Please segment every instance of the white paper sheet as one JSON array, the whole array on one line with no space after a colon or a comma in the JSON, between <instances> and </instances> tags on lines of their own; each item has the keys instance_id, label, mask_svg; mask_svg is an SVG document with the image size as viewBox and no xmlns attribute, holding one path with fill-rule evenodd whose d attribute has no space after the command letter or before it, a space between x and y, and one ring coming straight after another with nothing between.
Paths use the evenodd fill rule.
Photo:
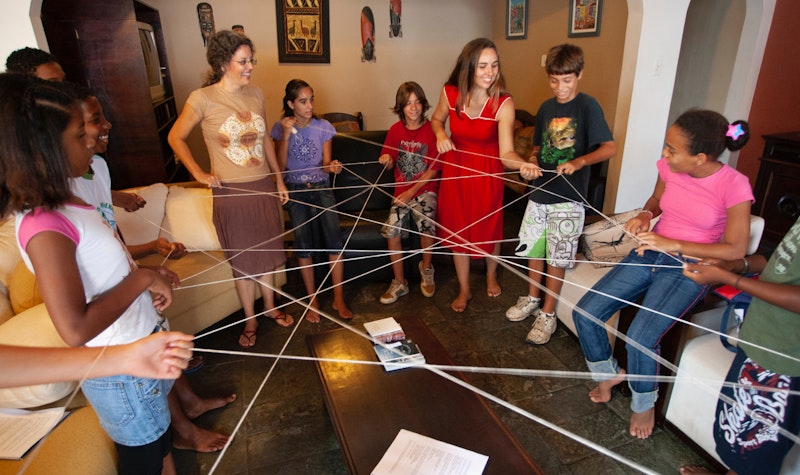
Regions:
<instances>
[{"instance_id":1,"label":"white paper sheet","mask_svg":"<svg viewBox=\"0 0 800 475\"><path fill-rule=\"evenodd\" d=\"M29 411L17 409L0 409L0 459L6 459L17 460L22 458L28 450L36 444L54 428L65 415L64 407L34 411Z\"/></svg>"},{"instance_id":2,"label":"white paper sheet","mask_svg":"<svg viewBox=\"0 0 800 475\"><path fill-rule=\"evenodd\" d=\"M376 467L372 470L372 475L482 475L489 457L484 455L406 430L402 428Z\"/></svg>"}]
</instances>

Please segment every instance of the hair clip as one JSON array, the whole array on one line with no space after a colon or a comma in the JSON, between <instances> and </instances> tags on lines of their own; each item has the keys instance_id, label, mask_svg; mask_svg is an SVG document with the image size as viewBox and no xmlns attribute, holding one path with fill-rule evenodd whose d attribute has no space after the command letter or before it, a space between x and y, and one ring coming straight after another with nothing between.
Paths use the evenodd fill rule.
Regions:
<instances>
[{"instance_id":1,"label":"hair clip","mask_svg":"<svg viewBox=\"0 0 800 475\"><path fill-rule=\"evenodd\" d=\"M727 129L726 136L731 137L734 141L739 139L743 135L746 133L741 124L737 123L735 124L730 124Z\"/></svg>"}]
</instances>

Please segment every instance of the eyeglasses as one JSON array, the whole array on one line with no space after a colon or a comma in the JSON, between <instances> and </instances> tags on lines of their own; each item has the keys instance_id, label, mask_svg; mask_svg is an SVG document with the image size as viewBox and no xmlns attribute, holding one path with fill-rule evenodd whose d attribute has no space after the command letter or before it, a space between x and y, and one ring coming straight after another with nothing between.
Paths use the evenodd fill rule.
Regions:
<instances>
[{"instance_id":1,"label":"eyeglasses","mask_svg":"<svg viewBox=\"0 0 800 475\"><path fill-rule=\"evenodd\" d=\"M257 61L255 58L251 58L251 59L231 60L231 62L237 63L243 67L247 64L249 63L255 66L257 65Z\"/></svg>"}]
</instances>

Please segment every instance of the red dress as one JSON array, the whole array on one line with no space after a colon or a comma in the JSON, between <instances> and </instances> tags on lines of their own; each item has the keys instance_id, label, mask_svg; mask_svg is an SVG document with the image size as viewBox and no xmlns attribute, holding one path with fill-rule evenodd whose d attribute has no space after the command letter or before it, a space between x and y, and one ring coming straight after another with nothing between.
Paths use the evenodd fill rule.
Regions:
<instances>
[{"instance_id":1,"label":"red dress","mask_svg":"<svg viewBox=\"0 0 800 475\"><path fill-rule=\"evenodd\" d=\"M490 97L486 102L479 116L471 118L463 110L460 118L456 113L455 106L458 93L456 86L445 85L444 89L448 102L451 139L457 150L446 153L443 158L442 178L439 189L438 218L440 224L437 235L444 240L442 244L455 252L471 254L473 258L484 257L476 251L475 246L485 253L491 253L503 234L503 218L502 207L504 184L502 177L504 169L499 157L498 129L497 116L500 108L511 96L503 95L496 101ZM470 248L458 246L471 242Z\"/></svg>"}]
</instances>

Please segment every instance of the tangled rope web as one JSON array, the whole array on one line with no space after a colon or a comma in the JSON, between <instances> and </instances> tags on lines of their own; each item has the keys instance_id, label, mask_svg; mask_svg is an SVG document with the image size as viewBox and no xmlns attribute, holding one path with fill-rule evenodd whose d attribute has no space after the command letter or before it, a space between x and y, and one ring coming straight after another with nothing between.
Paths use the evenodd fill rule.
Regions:
<instances>
[{"instance_id":1,"label":"tangled rope web","mask_svg":"<svg viewBox=\"0 0 800 475\"><path fill-rule=\"evenodd\" d=\"M558 371L523 368L498 368L467 366L449 366L426 364L421 367L464 387L505 408L642 473L657 473L652 470L606 448L518 407L513 404L453 376L451 372L509 375L534 378L592 379L592 374L588 372ZM351 364L381 364L376 361L333 360L286 354L286 350L305 320L306 313L312 308L309 303L317 294L330 290L333 286L324 287L322 283L312 296L296 297L277 287L272 289L284 298L280 308L293 304L299 305L304 311L278 352L269 354L204 348L199 344L204 337L242 323L245 319L239 320L195 336L196 351L202 352L246 356L272 360L261 383L239 419L226 445L219 454L209 473L214 473L273 373L279 360L326 361ZM459 234L462 230L449 230L436 223L443 231L432 248L403 250L401 259L411 259L424 251L439 255L451 255L450 247L459 246L473 253L497 259L498 263L514 275L530 283L527 266L515 256L492 256L482 251L477 245L497 243L469 243L460 239ZM373 268L370 273L377 272L391 265L388 261L389 251L382 253L371 250L354 249L348 244L359 220L383 226L384 222L366 218L363 207L358 214L343 212L335 208L316 207L318 213L300 226L305 225L321 213L331 212L357 221L345 239L343 249L356 257L346 258L343 252L339 257L346 267L348 261L386 257L386 263ZM356 165L377 164L377 153L374 161L344 164L344 170L358 177L363 183L349 199L364 198L365 207L372 193L392 194L378 184L383 172L374 180L369 180L357 174L353 169ZM677 366L630 339L625 334L610 327L605 327L619 339L647 354L676 374ZM371 338L359 329L327 313L322 308L314 310L321 316L366 339ZM693 378L689 381L700 390L711 392L717 397L719 383ZM500 180L517 182L511 177L518 172L506 172L498 174L489 174L462 166L463 170L475 175L492 176ZM674 376L645 376L627 374L625 380L635 379L674 383L678 378ZM216 284L220 281L192 285L192 275L183 279L183 285L176 290L175 298L179 300L181 289ZM693 326L712 333L719 333L696 324L652 309L647 309L657 314L675 320L681 324ZM603 322L575 306L576 302L565 302L576 311L599 325L606 326ZM505 205L504 209L526 199L533 188L527 184L527 191ZM348 139L362 141L375 146L377 151L384 145L346 134L340 134ZM612 220L587 202L579 203L613 224ZM796 443L800 442L800 437L776 427L782 434ZM328 267L328 274L321 282L329 282L330 267L327 261L310 265ZM295 229L286 229L282 234L269 238L282 240ZM228 253L238 254L254 251L249 249L226 249ZM604 294L631 306L645 308L635 302L628 301ZM335 254L340 250L315 249L311 251ZM343 281L341 286L364 276L363 274ZM556 180L564 178L552 172L552 176L548 180ZM571 283L588 292L593 292L590 288ZM676 257L674 266L681 267L683 263ZM262 275L251 275L244 278L257 279ZM534 282L544 292L550 292L545 287ZM219 261L218 265L228 262L208 254ZM499 243L516 241L516 239L498 241ZM478 224L486 217L481 217L473 224ZM579 260L575 262L595 263L587 260ZM235 185L226 187L235 192ZM781 355L791 359L798 359L788 355ZM159 228L161 223L150 223ZM739 384L724 383L730 387ZM787 393L797 395L795 390ZM257 318L262 313L249 318ZM408 230L412 234L418 231ZM617 263L611 265L629 265ZM734 337L728 339L740 341ZM765 348L777 354L781 353ZM321 191L317 188L311 191Z\"/></svg>"}]
</instances>

